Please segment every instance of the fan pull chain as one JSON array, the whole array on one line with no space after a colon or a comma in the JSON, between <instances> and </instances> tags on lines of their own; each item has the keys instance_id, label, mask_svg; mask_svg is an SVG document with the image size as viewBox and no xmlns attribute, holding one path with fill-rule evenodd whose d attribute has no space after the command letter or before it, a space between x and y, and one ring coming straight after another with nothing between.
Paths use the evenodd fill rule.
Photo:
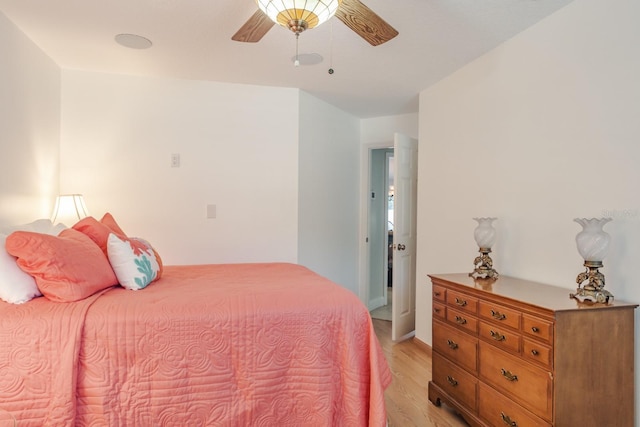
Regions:
<instances>
[{"instance_id":1,"label":"fan pull chain","mask_svg":"<svg viewBox=\"0 0 640 427\"><path fill-rule=\"evenodd\" d=\"M299 33L296 33L296 53L295 57L294 66L297 67L300 65L299 58L298 50L299 40Z\"/></svg>"},{"instance_id":2,"label":"fan pull chain","mask_svg":"<svg viewBox=\"0 0 640 427\"><path fill-rule=\"evenodd\" d=\"M330 22L330 63L328 71L328 74L332 75L334 72L333 65L332 67L333 59L333 18Z\"/></svg>"}]
</instances>

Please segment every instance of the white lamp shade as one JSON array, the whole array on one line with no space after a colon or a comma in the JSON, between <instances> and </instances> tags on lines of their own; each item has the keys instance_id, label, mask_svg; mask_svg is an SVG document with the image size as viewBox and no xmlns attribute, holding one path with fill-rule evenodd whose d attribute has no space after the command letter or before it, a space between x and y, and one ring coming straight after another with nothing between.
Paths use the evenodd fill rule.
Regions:
<instances>
[{"instance_id":1,"label":"white lamp shade","mask_svg":"<svg viewBox=\"0 0 640 427\"><path fill-rule=\"evenodd\" d=\"M309 29L317 26L330 19L335 13L342 0L255 0L258 6L270 19L288 29L289 22L293 20L304 20L308 25Z\"/></svg>"},{"instance_id":2,"label":"white lamp shade","mask_svg":"<svg viewBox=\"0 0 640 427\"><path fill-rule=\"evenodd\" d=\"M478 222L478 226L474 229L474 237L479 248L490 249L492 248L495 242L496 238L496 230L494 229L492 223L498 218L490 217L483 217L479 218L472 218Z\"/></svg>"},{"instance_id":3,"label":"white lamp shade","mask_svg":"<svg viewBox=\"0 0 640 427\"><path fill-rule=\"evenodd\" d=\"M601 262L607 254L611 238L609 234L603 230L603 226L610 221L612 221L612 218L575 218L574 221L580 224L584 229L576 235L576 243L578 251L585 261L590 262Z\"/></svg>"},{"instance_id":4,"label":"white lamp shade","mask_svg":"<svg viewBox=\"0 0 640 427\"><path fill-rule=\"evenodd\" d=\"M81 219L89 215L82 194L65 194L63 195L59 195L56 199L56 203L50 220L54 223L62 223L68 226L72 226Z\"/></svg>"}]
</instances>

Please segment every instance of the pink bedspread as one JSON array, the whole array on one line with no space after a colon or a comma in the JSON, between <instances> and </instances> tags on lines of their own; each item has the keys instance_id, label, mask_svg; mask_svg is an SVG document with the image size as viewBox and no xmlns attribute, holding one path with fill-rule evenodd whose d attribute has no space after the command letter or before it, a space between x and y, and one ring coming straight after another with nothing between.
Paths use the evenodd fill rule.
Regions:
<instances>
[{"instance_id":1,"label":"pink bedspread","mask_svg":"<svg viewBox=\"0 0 640 427\"><path fill-rule=\"evenodd\" d=\"M376 337L366 308L354 294L299 265L275 263L184 266L166 266L162 279L139 292L116 287L77 303L52 303L41 297L19 307L0 302L0 408L11 412L18 420L18 426L286 426L385 426L384 391L392 378Z\"/></svg>"}]
</instances>

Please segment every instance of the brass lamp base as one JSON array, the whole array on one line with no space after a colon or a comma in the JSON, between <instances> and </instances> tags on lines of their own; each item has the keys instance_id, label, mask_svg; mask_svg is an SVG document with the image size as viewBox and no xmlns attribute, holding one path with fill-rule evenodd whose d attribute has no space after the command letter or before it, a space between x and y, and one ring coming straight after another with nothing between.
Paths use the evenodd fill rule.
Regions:
<instances>
[{"instance_id":1,"label":"brass lamp base","mask_svg":"<svg viewBox=\"0 0 640 427\"><path fill-rule=\"evenodd\" d=\"M576 279L579 286L575 294L571 293L569 298L575 298L582 302L588 300L599 303L606 303L613 302L614 296L608 291L604 289L605 283L605 276L597 270L603 266L602 261L585 261L584 264L586 271L579 274ZM586 284L582 285L586 280Z\"/></svg>"},{"instance_id":2,"label":"brass lamp base","mask_svg":"<svg viewBox=\"0 0 640 427\"><path fill-rule=\"evenodd\" d=\"M490 248L480 248L479 251L482 255L475 257L474 262L475 268L473 272L469 273L470 277L485 279L497 279L499 275L497 271L493 269L493 262L491 258L488 254L492 252Z\"/></svg>"}]
</instances>

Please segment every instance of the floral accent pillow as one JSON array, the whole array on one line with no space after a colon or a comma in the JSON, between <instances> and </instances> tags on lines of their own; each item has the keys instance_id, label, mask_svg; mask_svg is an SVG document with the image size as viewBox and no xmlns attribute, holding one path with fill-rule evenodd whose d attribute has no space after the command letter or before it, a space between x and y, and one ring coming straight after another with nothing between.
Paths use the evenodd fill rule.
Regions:
<instances>
[{"instance_id":1,"label":"floral accent pillow","mask_svg":"<svg viewBox=\"0 0 640 427\"><path fill-rule=\"evenodd\" d=\"M149 243L142 239L136 238L124 238L112 233L108 236L107 245L107 249L109 261L120 285L129 290L136 290L143 289L151 283L159 278L161 273L161 263L157 258L154 250Z\"/></svg>"}]
</instances>

